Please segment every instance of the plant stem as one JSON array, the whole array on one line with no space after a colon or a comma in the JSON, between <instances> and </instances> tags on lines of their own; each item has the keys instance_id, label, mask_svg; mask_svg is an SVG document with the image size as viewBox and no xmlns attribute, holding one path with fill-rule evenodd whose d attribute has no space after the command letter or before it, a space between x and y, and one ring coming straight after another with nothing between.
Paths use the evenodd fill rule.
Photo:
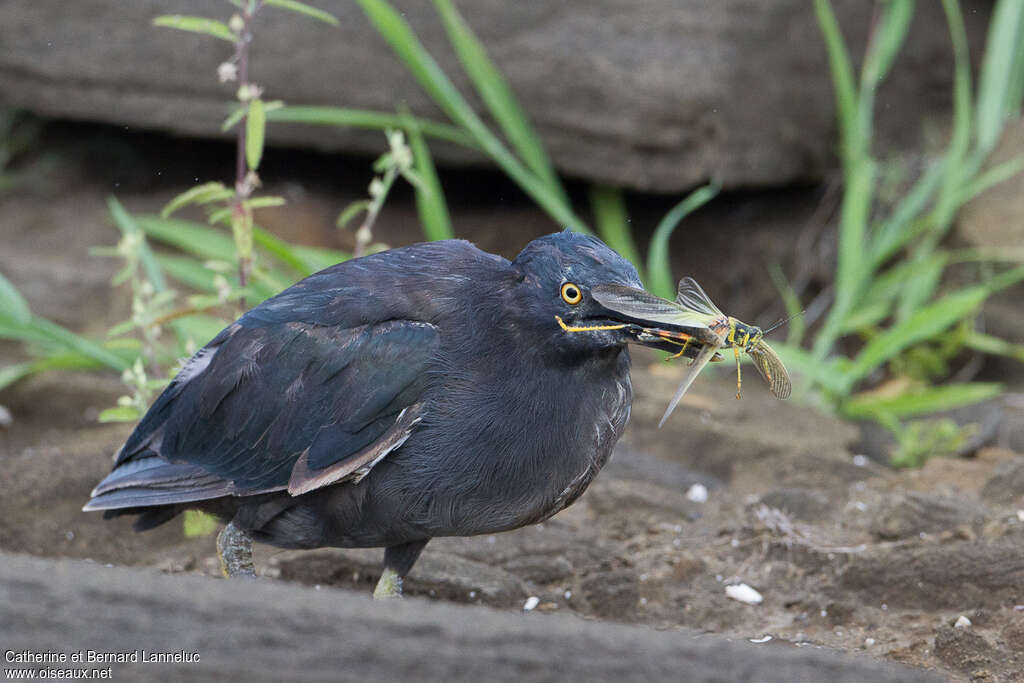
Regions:
<instances>
[{"instance_id":1,"label":"plant stem","mask_svg":"<svg viewBox=\"0 0 1024 683\"><path fill-rule=\"evenodd\" d=\"M247 286L252 266L251 248L245 245L251 245L252 222L252 210L246 204L253 191L256 184L250 174L246 160L246 133L248 113L245 113L237 125L237 138L235 195L231 203L232 213L232 223L239 260L239 283L242 288ZM251 27L253 19L262 2L245 2L239 10L244 25L238 35L235 57L238 67L238 77L239 91L250 92L248 68L249 46L252 40ZM244 297L240 303L245 306ZM242 106L249 105L246 100Z\"/></svg>"}]
</instances>

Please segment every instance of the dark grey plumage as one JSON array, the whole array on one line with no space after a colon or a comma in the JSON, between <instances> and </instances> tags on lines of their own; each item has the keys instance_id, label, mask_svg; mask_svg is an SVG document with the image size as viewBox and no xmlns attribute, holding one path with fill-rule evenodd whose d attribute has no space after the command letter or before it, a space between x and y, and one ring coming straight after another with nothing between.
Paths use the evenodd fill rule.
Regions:
<instances>
[{"instance_id":1,"label":"dark grey plumage","mask_svg":"<svg viewBox=\"0 0 1024 683\"><path fill-rule=\"evenodd\" d=\"M578 327L617 323L615 315L589 298L589 288L603 283L641 287L634 267L593 237L564 231L532 241L512 263L461 240L420 244L341 263L314 275L250 310L197 353L153 405L121 450L112 473L97 486L85 509L140 515L137 528L155 527L189 506L213 512L257 540L286 548L387 546L386 564L404 576L430 537L499 532L543 520L575 501L606 462L628 419L631 399L627 343L639 341L635 324L616 330L566 333L555 317ZM583 298L574 305L561 296L565 283L575 284Z\"/></svg>"}]
</instances>

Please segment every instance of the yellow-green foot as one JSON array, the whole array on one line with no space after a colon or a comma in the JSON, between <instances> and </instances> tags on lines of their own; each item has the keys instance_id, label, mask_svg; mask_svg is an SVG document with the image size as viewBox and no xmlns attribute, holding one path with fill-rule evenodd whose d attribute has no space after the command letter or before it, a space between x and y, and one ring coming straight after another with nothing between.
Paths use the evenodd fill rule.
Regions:
<instances>
[{"instance_id":1,"label":"yellow-green foot","mask_svg":"<svg viewBox=\"0 0 1024 683\"><path fill-rule=\"evenodd\" d=\"M255 572L252 554L253 541L247 532L235 526L233 522L229 522L217 537L217 549L222 574L227 577L255 577Z\"/></svg>"},{"instance_id":2,"label":"yellow-green foot","mask_svg":"<svg viewBox=\"0 0 1024 683\"><path fill-rule=\"evenodd\" d=\"M385 568L378 582L373 594L373 599L378 600L396 599L402 597L402 577L394 570L389 568Z\"/></svg>"}]
</instances>

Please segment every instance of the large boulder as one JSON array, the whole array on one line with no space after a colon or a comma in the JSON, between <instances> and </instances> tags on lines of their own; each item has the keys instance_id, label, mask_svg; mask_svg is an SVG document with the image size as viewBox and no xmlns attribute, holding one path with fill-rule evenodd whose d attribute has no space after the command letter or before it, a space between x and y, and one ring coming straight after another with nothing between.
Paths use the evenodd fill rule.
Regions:
<instances>
[{"instance_id":1,"label":"large boulder","mask_svg":"<svg viewBox=\"0 0 1024 683\"><path fill-rule=\"evenodd\" d=\"M645 190L678 191L715 176L727 186L773 186L820 177L832 164L835 141L832 92L827 59L812 3L802 0L699 2L695 0L604 0L582 3L478 1L458 3L534 121L559 170L573 176ZM50 115L171 131L185 135L218 136L233 88L217 83L214 69L232 53L227 42L150 25L159 14L228 15L230 5L202 0L4 0L0 10L0 101ZM422 116L443 117L351 0L319 0L312 3L335 13L341 24L336 28L273 8L263 9L257 23L251 73L271 97L297 104L331 104L390 111L403 101ZM940 3L919 3L908 41L881 96L881 135L890 142L917 143L921 118L948 108L951 65L948 33ZM271 140L277 144L376 153L385 145L379 133L274 125ZM427 47L463 92L471 92L430 2L394 0ZM862 51L876 4L857 0L834 0L839 21L856 55ZM964 12L972 47L982 45L991 3L968 0ZM481 158L453 146L436 145L436 154L443 163L478 162Z\"/></svg>"}]
</instances>

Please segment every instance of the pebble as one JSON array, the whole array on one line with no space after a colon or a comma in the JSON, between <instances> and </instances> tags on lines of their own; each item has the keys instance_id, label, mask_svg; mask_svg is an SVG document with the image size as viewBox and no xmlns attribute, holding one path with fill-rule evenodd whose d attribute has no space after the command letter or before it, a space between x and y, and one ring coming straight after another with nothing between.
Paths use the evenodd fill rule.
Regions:
<instances>
[{"instance_id":1,"label":"pebble","mask_svg":"<svg viewBox=\"0 0 1024 683\"><path fill-rule=\"evenodd\" d=\"M759 644L767 642L773 639L773 636L769 635L765 635L760 638L752 638L748 641L755 644Z\"/></svg>"},{"instance_id":2,"label":"pebble","mask_svg":"<svg viewBox=\"0 0 1024 683\"><path fill-rule=\"evenodd\" d=\"M530 596L525 602L523 606L523 611L531 611L536 608L539 603L539 598L535 596Z\"/></svg>"},{"instance_id":3,"label":"pebble","mask_svg":"<svg viewBox=\"0 0 1024 683\"><path fill-rule=\"evenodd\" d=\"M873 646L876 642L874 638L868 637L869 638L865 638L864 645L865 647L869 647Z\"/></svg>"},{"instance_id":4,"label":"pebble","mask_svg":"<svg viewBox=\"0 0 1024 683\"><path fill-rule=\"evenodd\" d=\"M763 600L762 595L757 590L745 584L726 585L725 590L727 596L738 601L748 604L760 604Z\"/></svg>"},{"instance_id":5,"label":"pebble","mask_svg":"<svg viewBox=\"0 0 1024 683\"><path fill-rule=\"evenodd\" d=\"M960 629L964 629L970 627L972 623L969 618L961 614L954 624L954 628Z\"/></svg>"},{"instance_id":6,"label":"pebble","mask_svg":"<svg viewBox=\"0 0 1024 683\"><path fill-rule=\"evenodd\" d=\"M698 503L705 503L708 499L708 490L703 484L695 483L689 489L686 494L686 496L690 501Z\"/></svg>"}]
</instances>

